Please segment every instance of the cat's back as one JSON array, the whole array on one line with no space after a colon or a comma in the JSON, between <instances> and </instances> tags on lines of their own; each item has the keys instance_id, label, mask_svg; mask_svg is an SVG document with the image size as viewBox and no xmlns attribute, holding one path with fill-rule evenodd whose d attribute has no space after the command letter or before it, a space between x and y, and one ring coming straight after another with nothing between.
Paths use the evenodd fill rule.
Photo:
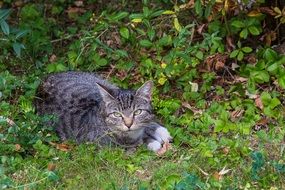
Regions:
<instances>
[{"instance_id":1,"label":"cat's back","mask_svg":"<svg viewBox=\"0 0 285 190\"><path fill-rule=\"evenodd\" d=\"M38 88L36 95L35 102L37 110L40 114L45 113L54 112L64 108L67 109L70 107L79 106L88 106L88 103L97 101L100 101L100 96L97 87L96 83L106 86L111 89L116 89L118 88L110 84L97 75L92 73L82 72L66 72L51 74L49 75L43 80Z\"/></svg>"}]
</instances>

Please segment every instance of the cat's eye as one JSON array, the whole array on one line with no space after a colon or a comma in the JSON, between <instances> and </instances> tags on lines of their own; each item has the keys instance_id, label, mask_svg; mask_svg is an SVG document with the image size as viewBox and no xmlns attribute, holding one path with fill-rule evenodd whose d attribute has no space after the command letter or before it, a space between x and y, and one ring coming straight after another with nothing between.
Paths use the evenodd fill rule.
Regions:
<instances>
[{"instance_id":1,"label":"cat's eye","mask_svg":"<svg viewBox=\"0 0 285 190\"><path fill-rule=\"evenodd\" d=\"M118 112L114 112L111 114L115 117L121 117L122 115Z\"/></svg>"},{"instance_id":2,"label":"cat's eye","mask_svg":"<svg viewBox=\"0 0 285 190\"><path fill-rule=\"evenodd\" d=\"M134 114L134 115L138 115L142 113L142 111L143 110L139 109L135 111Z\"/></svg>"}]
</instances>

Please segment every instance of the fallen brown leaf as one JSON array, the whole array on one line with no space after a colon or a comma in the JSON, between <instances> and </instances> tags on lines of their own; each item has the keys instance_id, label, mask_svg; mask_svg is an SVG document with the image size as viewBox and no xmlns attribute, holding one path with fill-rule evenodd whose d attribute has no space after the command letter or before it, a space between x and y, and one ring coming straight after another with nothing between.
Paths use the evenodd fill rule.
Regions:
<instances>
[{"instance_id":1,"label":"fallen brown leaf","mask_svg":"<svg viewBox=\"0 0 285 190\"><path fill-rule=\"evenodd\" d=\"M62 143L58 144L59 143L49 142L50 145L51 143L51 145L56 147L56 149L66 152L70 151L72 147L70 145Z\"/></svg>"},{"instance_id":2,"label":"fallen brown leaf","mask_svg":"<svg viewBox=\"0 0 285 190\"><path fill-rule=\"evenodd\" d=\"M20 151L21 149L21 145L19 144L15 144L15 149L16 151Z\"/></svg>"},{"instance_id":3,"label":"fallen brown leaf","mask_svg":"<svg viewBox=\"0 0 285 190\"><path fill-rule=\"evenodd\" d=\"M169 142L165 142L160 150L159 149L157 153L155 153L159 156L162 156L164 154L173 147L171 145Z\"/></svg>"},{"instance_id":4,"label":"fallen brown leaf","mask_svg":"<svg viewBox=\"0 0 285 190\"><path fill-rule=\"evenodd\" d=\"M256 99L255 100L255 104L259 109L263 110L264 107L261 99L259 95L258 95Z\"/></svg>"},{"instance_id":5,"label":"fallen brown leaf","mask_svg":"<svg viewBox=\"0 0 285 190\"><path fill-rule=\"evenodd\" d=\"M226 155L229 153L230 149L229 147L224 147L222 150L222 152Z\"/></svg>"},{"instance_id":6,"label":"fallen brown leaf","mask_svg":"<svg viewBox=\"0 0 285 190\"><path fill-rule=\"evenodd\" d=\"M47 169L50 171L54 171L56 168L56 164L52 163L48 163L48 165Z\"/></svg>"},{"instance_id":7,"label":"fallen brown leaf","mask_svg":"<svg viewBox=\"0 0 285 190\"><path fill-rule=\"evenodd\" d=\"M54 54L50 56L49 60L51 63L55 62L55 61L57 57L55 54Z\"/></svg>"},{"instance_id":8,"label":"fallen brown leaf","mask_svg":"<svg viewBox=\"0 0 285 190\"><path fill-rule=\"evenodd\" d=\"M222 178L223 177L219 174L220 173L216 171L213 175L213 178L218 181L220 181Z\"/></svg>"}]
</instances>

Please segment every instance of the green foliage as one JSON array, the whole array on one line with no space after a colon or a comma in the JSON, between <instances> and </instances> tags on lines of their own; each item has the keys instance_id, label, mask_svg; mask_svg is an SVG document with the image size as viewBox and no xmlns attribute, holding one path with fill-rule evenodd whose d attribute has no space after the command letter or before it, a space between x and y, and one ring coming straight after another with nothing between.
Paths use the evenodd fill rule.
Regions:
<instances>
[{"instance_id":1,"label":"green foliage","mask_svg":"<svg viewBox=\"0 0 285 190\"><path fill-rule=\"evenodd\" d=\"M16 28L12 28L8 25L7 21L9 14L10 16L11 10L9 9L0 9L0 24L2 32L0 32L0 36L1 46L0 46L4 54L6 54L6 51L10 49L11 48L13 49L15 54L19 57L21 56L21 53L24 48L25 50L25 47L19 40L28 33L28 30L20 30Z\"/></svg>"},{"instance_id":2,"label":"green foliage","mask_svg":"<svg viewBox=\"0 0 285 190\"><path fill-rule=\"evenodd\" d=\"M276 18L277 23L284 21L283 10L277 7L262 10L271 10L270 14L261 13L259 7L267 5L257 0L251 8L243 7L250 1L242 1L243 4L213 1L178 1L174 3L168 0L160 1L120 1L106 5L101 1L85 1L61 0L51 4L31 2L18 5L11 1L4 1L4 7L17 7L17 9L0 9L0 179L0 188L39 189L53 188L58 189L66 188L135 189L268 189L284 188L284 148L280 147L284 140L284 109L285 67L284 69L285 56L278 53L270 47L275 43L269 32L273 33L280 39L276 32L281 24L277 24L275 29L268 21ZM61 151L53 128L45 123L56 118L50 116L40 117L35 114L33 103L35 91L42 77L48 73L59 72L69 70L81 70L100 73L123 88L135 88L146 80L153 80L155 84L153 104L156 115L169 130L174 138L174 147L159 158L142 147L132 156L127 155L119 148L98 148L87 144L77 145L68 152ZM255 127L261 127L261 131L254 131ZM55 164L57 168L52 168L49 164ZM73 147L72 142L66 145ZM12 50L16 56L10 55Z\"/></svg>"}]
</instances>

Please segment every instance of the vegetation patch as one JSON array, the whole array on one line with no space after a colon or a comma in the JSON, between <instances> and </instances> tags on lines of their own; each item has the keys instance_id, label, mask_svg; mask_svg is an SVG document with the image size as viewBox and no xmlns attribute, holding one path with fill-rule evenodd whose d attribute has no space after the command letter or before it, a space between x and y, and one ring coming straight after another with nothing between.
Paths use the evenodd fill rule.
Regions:
<instances>
[{"instance_id":1,"label":"vegetation patch","mask_svg":"<svg viewBox=\"0 0 285 190\"><path fill-rule=\"evenodd\" d=\"M226 0L136 1L90 0L86 1L62 0L51 3L43 1L15 1L5 0L0 2L0 189L174 189L178 190L201 189L285 189L284 183L285 179L284 104L285 75L284 36L285 10L283 1L246 0L236 1ZM147 151L146 147L141 147L132 155L117 147L109 147L101 148L93 144L82 144L78 145L73 142L60 142L52 127L45 123L53 118L36 116L33 101L36 89L44 76L50 73L77 70L97 73L122 88L136 88L148 80L153 80L155 85L153 104L156 115L172 134L174 142L171 149L160 155Z\"/></svg>"}]
</instances>

